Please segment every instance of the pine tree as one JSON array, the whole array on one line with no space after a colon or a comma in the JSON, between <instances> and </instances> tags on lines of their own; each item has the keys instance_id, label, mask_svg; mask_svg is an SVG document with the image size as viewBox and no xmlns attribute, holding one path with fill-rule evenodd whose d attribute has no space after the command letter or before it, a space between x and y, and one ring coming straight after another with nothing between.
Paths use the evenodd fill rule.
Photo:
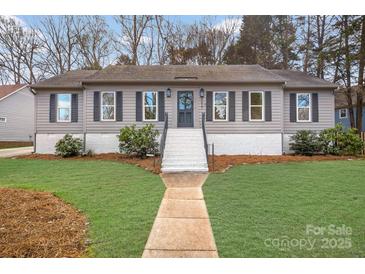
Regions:
<instances>
[{"instance_id":1,"label":"pine tree","mask_svg":"<svg viewBox=\"0 0 365 274\"><path fill-rule=\"evenodd\" d=\"M230 46L227 51L224 59L226 64L259 64L267 68L271 68L275 65L273 57L274 53L271 43L272 39L272 16L243 16L242 20L242 24L240 32L240 37L236 44Z\"/></svg>"}]
</instances>

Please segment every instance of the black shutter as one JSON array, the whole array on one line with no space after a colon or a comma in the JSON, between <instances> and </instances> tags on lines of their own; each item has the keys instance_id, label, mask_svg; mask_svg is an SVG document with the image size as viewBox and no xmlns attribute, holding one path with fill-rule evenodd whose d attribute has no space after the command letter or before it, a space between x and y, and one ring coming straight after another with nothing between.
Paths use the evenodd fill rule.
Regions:
<instances>
[{"instance_id":1,"label":"black shutter","mask_svg":"<svg viewBox=\"0 0 365 274\"><path fill-rule=\"evenodd\" d=\"M312 96L312 122L319 122L319 116L318 99L318 93L313 93Z\"/></svg>"},{"instance_id":2,"label":"black shutter","mask_svg":"<svg viewBox=\"0 0 365 274\"><path fill-rule=\"evenodd\" d=\"M242 91L242 120L245 121L249 121L249 92L247 91Z\"/></svg>"},{"instance_id":3,"label":"black shutter","mask_svg":"<svg viewBox=\"0 0 365 274\"><path fill-rule=\"evenodd\" d=\"M206 94L206 121L212 121L213 109L213 95L212 91L207 91Z\"/></svg>"},{"instance_id":4,"label":"black shutter","mask_svg":"<svg viewBox=\"0 0 365 274\"><path fill-rule=\"evenodd\" d=\"M56 122L57 112L57 99L56 94L50 94L50 99L49 116L49 121L50 123L54 123Z\"/></svg>"},{"instance_id":5,"label":"black shutter","mask_svg":"<svg viewBox=\"0 0 365 274\"><path fill-rule=\"evenodd\" d=\"M101 113L100 106L100 93L99 91L95 91L94 94L94 121L100 121L100 111Z\"/></svg>"},{"instance_id":6,"label":"black shutter","mask_svg":"<svg viewBox=\"0 0 365 274\"><path fill-rule=\"evenodd\" d=\"M142 92L136 92L136 121L142 121Z\"/></svg>"},{"instance_id":7,"label":"black shutter","mask_svg":"<svg viewBox=\"0 0 365 274\"><path fill-rule=\"evenodd\" d=\"M297 117L296 116L296 95L295 93L291 93L290 96L290 122L296 122Z\"/></svg>"},{"instance_id":8,"label":"black shutter","mask_svg":"<svg viewBox=\"0 0 365 274\"><path fill-rule=\"evenodd\" d=\"M123 121L123 92L121 91L117 91L116 94L116 121Z\"/></svg>"},{"instance_id":9,"label":"black shutter","mask_svg":"<svg viewBox=\"0 0 365 274\"><path fill-rule=\"evenodd\" d=\"M78 122L78 94L72 94L71 97L71 122Z\"/></svg>"},{"instance_id":10,"label":"black shutter","mask_svg":"<svg viewBox=\"0 0 365 274\"><path fill-rule=\"evenodd\" d=\"M265 91L265 101L264 99L265 105L265 121L272 121L272 106L271 91Z\"/></svg>"},{"instance_id":11,"label":"black shutter","mask_svg":"<svg viewBox=\"0 0 365 274\"><path fill-rule=\"evenodd\" d=\"M230 91L229 94L229 121L235 121L235 91Z\"/></svg>"},{"instance_id":12,"label":"black shutter","mask_svg":"<svg viewBox=\"0 0 365 274\"><path fill-rule=\"evenodd\" d=\"M158 121L164 121L165 111L165 93L164 91L160 91L159 93L158 91Z\"/></svg>"}]
</instances>

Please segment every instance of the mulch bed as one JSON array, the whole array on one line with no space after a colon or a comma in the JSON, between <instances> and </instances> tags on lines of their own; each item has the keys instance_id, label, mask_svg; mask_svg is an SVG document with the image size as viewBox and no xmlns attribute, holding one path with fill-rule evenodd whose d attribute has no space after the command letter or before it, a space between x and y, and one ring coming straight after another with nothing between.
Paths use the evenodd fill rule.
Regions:
<instances>
[{"instance_id":1,"label":"mulch bed","mask_svg":"<svg viewBox=\"0 0 365 274\"><path fill-rule=\"evenodd\" d=\"M235 156L233 155L223 155L219 156L214 156L214 167L213 164L213 157L209 155L209 170L213 172L224 172L231 167L236 165L249 164L276 163L294 162L311 161L322 161L337 160L360 159L365 159L362 157L336 156L319 155L313 156L287 155L269 156L239 155Z\"/></svg>"},{"instance_id":2,"label":"mulch bed","mask_svg":"<svg viewBox=\"0 0 365 274\"><path fill-rule=\"evenodd\" d=\"M0 141L0 149L12 148L21 147L33 146L33 143L31 142L25 142L9 141Z\"/></svg>"},{"instance_id":3,"label":"mulch bed","mask_svg":"<svg viewBox=\"0 0 365 274\"><path fill-rule=\"evenodd\" d=\"M13 257L18 258L29 257L36 258L45 257L49 258L60 257L80 257L85 254L86 246L86 237L87 221L85 217L72 207L50 193L44 192L39 192L17 189L6 189L0 189L0 257Z\"/></svg>"},{"instance_id":4,"label":"mulch bed","mask_svg":"<svg viewBox=\"0 0 365 274\"><path fill-rule=\"evenodd\" d=\"M86 155L87 156L79 156L67 158L63 158L59 156L48 154L33 154L15 157L17 158L26 159L33 159L56 160L106 160L126 163L133 164L140 167L157 174L160 172L160 161L159 157L148 157L144 159L138 158L116 153L107 153L103 154L98 154L90 156Z\"/></svg>"}]
</instances>

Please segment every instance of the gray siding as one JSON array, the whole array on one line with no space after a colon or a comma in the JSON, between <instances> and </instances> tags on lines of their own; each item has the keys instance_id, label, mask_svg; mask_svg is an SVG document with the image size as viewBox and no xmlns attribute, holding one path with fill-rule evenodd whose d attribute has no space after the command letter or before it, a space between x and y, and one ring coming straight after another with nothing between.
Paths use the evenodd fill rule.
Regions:
<instances>
[{"instance_id":1,"label":"gray siding","mask_svg":"<svg viewBox=\"0 0 365 274\"><path fill-rule=\"evenodd\" d=\"M326 91L320 90L322 91L284 91L284 132L290 134L296 133L296 131L303 129L318 131L327 128L334 127L335 123L334 110L334 98L333 91ZM290 122L290 93L308 93L318 93L318 100L319 122Z\"/></svg>"},{"instance_id":2,"label":"gray siding","mask_svg":"<svg viewBox=\"0 0 365 274\"><path fill-rule=\"evenodd\" d=\"M82 91L42 91L37 91L36 100L36 133L83 133L83 96ZM78 102L78 122L74 123L70 122L59 122L51 123L49 122L50 100L50 94L53 93L57 94L64 93L79 93Z\"/></svg>"},{"instance_id":3,"label":"gray siding","mask_svg":"<svg viewBox=\"0 0 365 274\"><path fill-rule=\"evenodd\" d=\"M283 91L281 85L242 85L218 86L176 85L172 86L152 85L99 85L91 85L85 87L84 92L79 91L79 108L78 123L49 123L49 100L51 91L38 91L36 98L37 112L37 133L80 133L84 132L89 133L118 133L120 128L134 124L141 126L147 123L151 123L155 125L157 129L161 131L165 122L136 122L135 98L137 91L145 91L149 90L158 91L166 91L167 87L172 89L172 95L169 99L165 94L165 110L169 115L169 128L177 128L177 92L180 90L192 90L194 95L194 128L201 128L201 113L206 112L206 91L235 91L235 121L212 121L206 123L207 134L237 134L282 133L294 133L299 129L309 129L318 130L334 126L334 97L332 91L318 91L319 101L319 123L289 123L289 91ZM272 107L272 121L262 121L257 122L251 121L242 121L242 91L271 91ZM93 121L94 110L93 95L94 91L123 91L123 121ZM204 99L199 96L199 91L202 86L205 91ZM54 93L64 93L68 91L60 91ZM86 107L83 109L83 102L86 102Z\"/></svg>"},{"instance_id":4,"label":"gray siding","mask_svg":"<svg viewBox=\"0 0 365 274\"><path fill-rule=\"evenodd\" d=\"M136 122L136 91L145 91L149 90L158 91L166 91L166 86L165 88L159 87L125 86L93 86L85 88L86 96L86 110L85 108L86 116L86 133L118 133L121 128L125 126L129 126L135 124L139 127L145 124L150 123L154 124L156 128L161 131L163 128L164 122ZM94 107L94 91L123 91L123 121L93 121ZM165 111L170 112L170 104L168 100L165 100L166 104Z\"/></svg>"},{"instance_id":5,"label":"gray siding","mask_svg":"<svg viewBox=\"0 0 365 274\"><path fill-rule=\"evenodd\" d=\"M258 86L248 85L243 85L239 86L226 86L221 88L213 87L207 87L206 90L213 91L236 91L236 96L235 100L236 104L235 109L236 122L218 121L206 122L207 134L222 134L226 133L231 134L236 134L269 133L281 133L282 125L282 105L283 91L281 85L262 85ZM272 121L242 121L242 91L271 91L272 109ZM205 99L204 101L204 112L205 110Z\"/></svg>"},{"instance_id":6,"label":"gray siding","mask_svg":"<svg viewBox=\"0 0 365 274\"><path fill-rule=\"evenodd\" d=\"M15 141L29 141L33 139L34 131L34 96L32 92L26 87L19 91L0 101L0 117L6 117L7 121L6 123L0 122L0 140Z\"/></svg>"},{"instance_id":7,"label":"gray siding","mask_svg":"<svg viewBox=\"0 0 365 274\"><path fill-rule=\"evenodd\" d=\"M136 122L135 107L135 99L137 91L145 91L149 90L158 91L166 91L167 88L171 88L172 94L171 98L165 97L165 110L169 115L169 128L177 128L177 92L187 90L193 91L194 99L194 128L201 128L201 114L206 111L206 92L204 98L199 97L199 91L201 86L188 85L180 86L123 86L115 85L113 86L90 86L85 89L86 95L86 131L89 133L117 133L124 126L135 124L138 126L148 123L154 124L158 130L162 131L164 122ZM207 133L211 134L218 133L280 133L282 126L282 104L283 92L281 86L263 85L259 86L245 85L233 86L204 86L205 91L236 91L235 122L228 122L214 121L206 123ZM272 121L268 122L242 122L242 91L249 90L272 91ZM93 121L93 91L123 91L123 122L114 122Z\"/></svg>"}]
</instances>

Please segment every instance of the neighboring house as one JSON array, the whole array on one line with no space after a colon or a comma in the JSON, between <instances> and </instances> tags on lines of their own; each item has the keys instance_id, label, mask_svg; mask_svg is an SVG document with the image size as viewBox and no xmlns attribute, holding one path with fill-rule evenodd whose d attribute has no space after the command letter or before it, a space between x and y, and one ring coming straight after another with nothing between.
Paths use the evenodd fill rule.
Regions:
<instances>
[{"instance_id":1,"label":"neighboring house","mask_svg":"<svg viewBox=\"0 0 365 274\"><path fill-rule=\"evenodd\" d=\"M4 85L0 86L0 141L33 141L34 133L34 95L28 86L19 84L15 85Z\"/></svg>"},{"instance_id":2,"label":"neighboring house","mask_svg":"<svg viewBox=\"0 0 365 274\"><path fill-rule=\"evenodd\" d=\"M215 154L234 154L279 155L289 150L289 137L300 129L320 130L334 126L334 92L336 85L296 71L268 70L258 65L184 66L116 66L112 65L100 71L73 71L44 81L31 86L36 92L36 152L41 153L53 153L55 143L67 133L71 133L84 139L86 150L91 149L96 153L118 152L118 141L116 137L122 127L134 124L138 126L151 122L162 134L166 112L168 116L168 127L166 143L166 157L171 157L176 163L180 161L187 165L193 158L197 161L206 163L198 153L204 154L204 146L202 130L202 115L205 114L205 126L208 144L214 143Z\"/></svg>"},{"instance_id":3,"label":"neighboring house","mask_svg":"<svg viewBox=\"0 0 365 274\"><path fill-rule=\"evenodd\" d=\"M336 106L335 117L336 124L338 123L342 124L345 128L349 128L351 127L350 123L348 105L347 101L347 97L344 89L339 89L335 94L335 102ZM357 87L353 88L352 96L353 108L355 120L356 121L357 114L356 113L356 108L357 110L356 104L357 100L356 99L356 91ZM364 132L365 130L365 103L364 101L363 107L363 111L362 128ZM365 99L365 91L363 95Z\"/></svg>"}]
</instances>

